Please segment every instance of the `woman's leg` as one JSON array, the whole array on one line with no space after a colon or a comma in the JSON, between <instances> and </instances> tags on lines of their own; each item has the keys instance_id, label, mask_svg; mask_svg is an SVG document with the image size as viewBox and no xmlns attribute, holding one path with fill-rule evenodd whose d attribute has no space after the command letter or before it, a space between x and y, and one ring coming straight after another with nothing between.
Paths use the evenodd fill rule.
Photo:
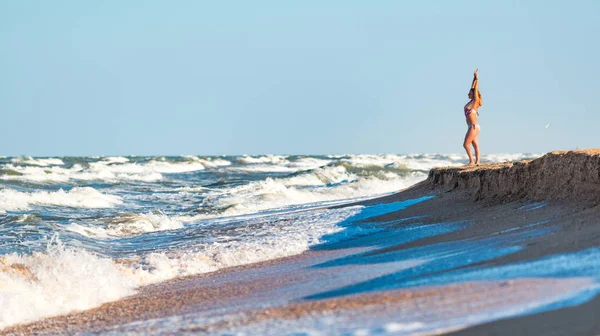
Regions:
<instances>
[{"instance_id":1,"label":"woman's leg","mask_svg":"<svg viewBox=\"0 0 600 336\"><path fill-rule=\"evenodd\" d=\"M467 153L469 160L469 165L471 165L474 163L470 146L473 141L475 137L475 131L477 130L472 127L469 127L469 128L465 136L465 139L463 145Z\"/></svg>"},{"instance_id":2,"label":"woman's leg","mask_svg":"<svg viewBox=\"0 0 600 336\"><path fill-rule=\"evenodd\" d=\"M480 151L478 141L478 137L480 130L479 128L476 128L474 134L474 138L472 142L473 147L475 151L475 164L479 164L480 162Z\"/></svg>"}]
</instances>

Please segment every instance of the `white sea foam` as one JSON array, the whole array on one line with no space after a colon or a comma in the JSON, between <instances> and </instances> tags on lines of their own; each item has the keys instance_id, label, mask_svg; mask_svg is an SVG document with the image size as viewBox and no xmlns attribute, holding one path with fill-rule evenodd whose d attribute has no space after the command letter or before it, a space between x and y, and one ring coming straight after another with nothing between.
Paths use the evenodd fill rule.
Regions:
<instances>
[{"instance_id":1,"label":"white sea foam","mask_svg":"<svg viewBox=\"0 0 600 336\"><path fill-rule=\"evenodd\" d=\"M6 211L27 210L32 205L65 206L83 208L108 208L113 207L122 203L120 197L113 195L104 194L90 187L77 187L68 191L60 190L53 192L40 191L36 192L21 192L11 189L6 189L0 190L0 209Z\"/></svg>"},{"instance_id":2,"label":"white sea foam","mask_svg":"<svg viewBox=\"0 0 600 336\"><path fill-rule=\"evenodd\" d=\"M7 180L21 180L39 182L67 182L71 180L94 180L117 181L125 180L136 181L144 181L148 182L155 181L162 179L162 175L158 173L135 164L110 165L111 162L98 161L90 164L90 167L85 168L78 163L69 168L64 168L55 166L45 168L28 166L24 167L11 165L7 165L3 168L17 172L21 175L1 175L0 178Z\"/></svg>"},{"instance_id":3,"label":"white sea foam","mask_svg":"<svg viewBox=\"0 0 600 336\"><path fill-rule=\"evenodd\" d=\"M115 300L134 293L135 283L118 269L117 265L110 259L99 257L83 250L66 248L59 243L50 244L45 253L35 253L26 256L14 254L4 255L0 261L0 328L14 324L32 321L51 316L68 313L74 310L83 310L92 308L106 302Z\"/></svg>"},{"instance_id":4,"label":"white sea foam","mask_svg":"<svg viewBox=\"0 0 600 336\"><path fill-rule=\"evenodd\" d=\"M208 217L221 216L231 216L250 213L297 204L303 204L327 201L379 195L403 189L426 178L426 174L417 172L402 176L389 172L382 172L376 176L368 176L362 177L351 174L342 166L329 166L304 173L296 176L285 178L268 178L263 181L254 182L222 191L214 192L208 197L216 200L216 204L211 205L218 209L227 209L223 212L215 215L199 215L192 218L181 218L181 220L190 221Z\"/></svg>"},{"instance_id":5,"label":"white sea foam","mask_svg":"<svg viewBox=\"0 0 600 336\"><path fill-rule=\"evenodd\" d=\"M324 166L332 162L330 161L332 160L326 160L317 158L309 157L302 157L290 163L289 166L298 168L304 170L313 169Z\"/></svg>"},{"instance_id":6,"label":"white sea foam","mask_svg":"<svg viewBox=\"0 0 600 336\"><path fill-rule=\"evenodd\" d=\"M76 164L69 168L56 164L41 165L13 162L1 168L13 170L22 175L2 175L2 179L18 179L30 181L59 182L78 180L93 180L127 182L112 187L111 191L123 196L127 202L113 218L109 215L97 220L82 220L72 219L67 229L87 236L86 241L101 238L112 238L101 243L129 240L117 238L157 231L181 229L172 235L186 234L198 223L182 224L183 219L175 215L167 216L159 213L127 214L120 211L135 211L150 204L170 205L175 201L191 199L190 203L184 205L186 214L193 204L198 207L200 203L196 193L206 196L206 208L219 210L213 216L244 216L213 219L206 222L222 224L237 220L243 223L236 231L251 228L252 232L242 235L245 239L229 239L221 236L209 237L209 242L185 242L186 246L174 244L151 253L128 250L128 261L113 261L80 249L72 249L53 244L44 252L26 256L8 255L0 260L0 303L5 311L0 312L0 326L33 320L78 309L85 309L128 295L138 286L181 276L212 271L227 267L298 254L322 240L324 235L337 232L336 237L356 234L349 229L341 233L338 224L361 210L357 207L320 210L298 211L285 218L291 209L329 204L359 197L370 197L400 190L426 178L426 171L434 166L462 164L466 159L465 155L410 154L406 155L347 155L338 157L343 164L336 163L332 157L327 158L273 156L245 157L233 162L220 158L185 157L172 160L161 158L135 162L136 158L111 157L95 162ZM0 212L7 210L26 210L35 205L47 205L92 208L115 207L123 203L121 197L102 193L92 188L85 187L68 190L23 192L11 189L0 189ZM163 174L191 172L217 168L219 172L240 169L269 172L280 171L296 173L288 176L210 189L194 184L167 183L163 184L131 183L139 181L151 182L163 179ZM148 185L176 191L164 193L143 191ZM489 155L488 160L514 159L520 156ZM190 222L208 216L202 215L185 219ZM30 311L22 310L23 305L39 307ZM261 220L269 221L268 225L259 225ZM155 232L156 237L169 234ZM278 209L268 213L252 213ZM132 184L134 192L128 193Z\"/></svg>"},{"instance_id":7,"label":"white sea foam","mask_svg":"<svg viewBox=\"0 0 600 336\"><path fill-rule=\"evenodd\" d=\"M196 156L190 155L185 155L181 157L183 157L190 161L194 162L198 162L202 164L204 167L209 168L215 168L229 166L232 164L230 161L220 158L216 157L204 158L200 158Z\"/></svg>"},{"instance_id":8,"label":"white sea foam","mask_svg":"<svg viewBox=\"0 0 600 336\"><path fill-rule=\"evenodd\" d=\"M217 241L196 247L194 251L187 250L183 253L176 252L168 253L152 253L144 257L140 262L145 267L129 269L129 273L139 284L146 284L161 281L175 277L214 271L223 268L269 260L298 254L306 251L309 247L319 243L324 235L340 232L343 228L339 227L339 223L359 213L363 207L357 206L338 209L325 209L281 215L273 218L269 217L270 221L276 221L276 227L268 221L261 226L255 224L266 220L260 216L247 219L243 222L253 229L252 238L228 241ZM360 228L355 228L338 237L339 238L366 232Z\"/></svg>"},{"instance_id":9,"label":"white sea foam","mask_svg":"<svg viewBox=\"0 0 600 336\"><path fill-rule=\"evenodd\" d=\"M348 157L341 160L342 162L346 162L353 166L360 167L378 166L381 167L397 162L405 160L406 156L396 155L348 155Z\"/></svg>"},{"instance_id":10,"label":"white sea foam","mask_svg":"<svg viewBox=\"0 0 600 336\"><path fill-rule=\"evenodd\" d=\"M391 322L384 325L384 330L389 333L406 332L422 329L426 326L424 323L419 322L403 323Z\"/></svg>"},{"instance_id":11,"label":"white sea foam","mask_svg":"<svg viewBox=\"0 0 600 336\"><path fill-rule=\"evenodd\" d=\"M268 260L302 253L312 245L320 243L323 236L343 230L338 223L360 212L362 207L357 206L340 209L326 209L292 215L293 221L288 219L280 221L281 226L273 227L269 221L256 228L252 239L208 243L179 252L157 252L141 256L137 259L116 262L81 249L66 248L57 239L50 243L44 252L27 255L9 254L0 258L0 304L3 308L0 312L0 328L13 324L31 321L76 310L88 309L109 301L113 301L134 293L136 287L182 276L214 271L222 268ZM247 222L251 224L264 219L258 217ZM357 229L354 234L363 232Z\"/></svg>"},{"instance_id":12,"label":"white sea foam","mask_svg":"<svg viewBox=\"0 0 600 336\"><path fill-rule=\"evenodd\" d=\"M132 269L130 275L142 284L149 284L177 277L210 272L224 268L252 263L284 257L298 254L308 249L309 245L306 240L306 235L298 234L292 239L286 239L282 237L261 243L243 243L227 246L216 244L202 252L188 253L153 253L143 259L144 268Z\"/></svg>"},{"instance_id":13,"label":"white sea foam","mask_svg":"<svg viewBox=\"0 0 600 336\"><path fill-rule=\"evenodd\" d=\"M130 161L128 158L124 157L106 157L101 160L106 162L113 163L125 163Z\"/></svg>"},{"instance_id":14,"label":"white sea foam","mask_svg":"<svg viewBox=\"0 0 600 336\"><path fill-rule=\"evenodd\" d=\"M327 167L314 169L313 171L290 177L277 179L283 184L288 187L291 186L322 186L333 183L339 183L343 181L348 181L355 180L356 176L348 173L345 167L341 166L331 166Z\"/></svg>"},{"instance_id":15,"label":"white sea foam","mask_svg":"<svg viewBox=\"0 0 600 336\"><path fill-rule=\"evenodd\" d=\"M262 165L258 164L258 165L243 166L233 167L229 169L235 171L255 172L259 173L276 172L284 173L288 172L290 173L295 172L299 170L298 168L285 166L273 165Z\"/></svg>"},{"instance_id":16,"label":"white sea foam","mask_svg":"<svg viewBox=\"0 0 600 336\"><path fill-rule=\"evenodd\" d=\"M198 162L181 162L175 163L164 161L160 161L150 160L147 164L143 165L144 169L149 170L160 173L179 173L197 171L206 169L202 163Z\"/></svg>"},{"instance_id":17,"label":"white sea foam","mask_svg":"<svg viewBox=\"0 0 600 336\"><path fill-rule=\"evenodd\" d=\"M349 172L345 166L331 165L287 177L267 179L229 188L211 190L203 187L179 189L181 197L187 196L191 192L201 192L207 196L203 206L216 210L209 214L205 213L194 216L180 216L179 220L190 222L200 219L221 216L234 216L293 205L342 200L358 197L366 197L384 194L403 189L426 178L426 174L420 172L400 174L383 169L370 172L364 176ZM227 210L221 212L222 208Z\"/></svg>"},{"instance_id":18,"label":"white sea foam","mask_svg":"<svg viewBox=\"0 0 600 336\"><path fill-rule=\"evenodd\" d=\"M332 158L336 158L355 167L369 167L373 166L380 167L388 167L401 168L426 171L437 167L463 165L469 160L466 154L417 154L396 155L394 154L370 155L363 154L357 155L352 155L330 156ZM536 158L543 154L532 154L518 153L516 154L485 154L481 157L482 162L496 162L513 161Z\"/></svg>"},{"instance_id":19,"label":"white sea foam","mask_svg":"<svg viewBox=\"0 0 600 336\"><path fill-rule=\"evenodd\" d=\"M58 158L39 158L25 157L21 157L19 158L15 158L11 159L11 162L19 164L34 165L39 166L62 165L64 165L64 161Z\"/></svg>"},{"instance_id":20,"label":"white sea foam","mask_svg":"<svg viewBox=\"0 0 600 336\"><path fill-rule=\"evenodd\" d=\"M301 157L292 161L286 156L268 155L255 157L245 156L236 159L242 165L233 165L230 161L220 158L201 158L194 156L184 156L185 161L170 161L164 158L156 158L143 163L133 162L128 158L122 157L107 157L95 162L91 162L85 166L77 164L65 169L63 160L57 158L37 159L28 157L12 159L13 164L7 164L3 168L18 173L12 174L0 175L0 179L11 180L21 180L39 182L68 182L72 180L131 181L140 181L151 182L163 179L163 174L183 173L211 169L222 168L233 171L291 173L306 170L313 170L331 163L333 158L356 168L384 167L425 171L435 167L459 165L466 163L467 158L465 154L413 154L403 155L388 154L384 155L360 155L330 156L331 160L312 157ZM483 162L512 161L537 157L540 154L486 154L481 157Z\"/></svg>"},{"instance_id":21,"label":"white sea foam","mask_svg":"<svg viewBox=\"0 0 600 336\"><path fill-rule=\"evenodd\" d=\"M91 225L85 225L77 223L72 223L65 227L67 229L85 236L99 238L120 237L138 235L143 233L178 229L183 228L183 224L179 221L170 218L166 215L153 213L139 214L128 213L112 219L107 219L105 225L98 225L96 222Z\"/></svg>"},{"instance_id":22,"label":"white sea foam","mask_svg":"<svg viewBox=\"0 0 600 336\"><path fill-rule=\"evenodd\" d=\"M144 163L139 163L109 164L107 162L101 161L90 163L90 171L92 174L107 173L117 176L119 178L136 180L135 176L138 175L144 176L145 175L161 173L178 173L196 171L205 169L204 165L198 162L191 161L177 162L170 162L163 158L156 158ZM120 174L131 175L133 176L119 176Z\"/></svg>"},{"instance_id":23,"label":"white sea foam","mask_svg":"<svg viewBox=\"0 0 600 336\"><path fill-rule=\"evenodd\" d=\"M532 159L537 158L542 156L544 154L536 154L516 153L500 153L496 154L488 154L482 155L482 161L494 162L517 161L528 159Z\"/></svg>"},{"instance_id":24,"label":"white sea foam","mask_svg":"<svg viewBox=\"0 0 600 336\"><path fill-rule=\"evenodd\" d=\"M290 162L289 157L272 155L255 157L244 156L237 159L238 164L239 163L243 165L230 168L233 170L251 172L294 172L313 169L324 166L331 162L331 160L327 160L311 157L302 157Z\"/></svg>"},{"instance_id":25,"label":"white sea foam","mask_svg":"<svg viewBox=\"0 0 600 336\"><path fill-rule=\"evenodd\" d=\"M109 159L89 163L89 167L85 167L79 164L76 164L69 168L64 168L56 166L50 167L40 167L7 165L3 168L18 172L21 175L1 175L0 178L8 180L23 180L41 182L67 182L71 180L92 180L115 181L144 181L149 182L161 180L164 173L180 173L204 170L205 166L200 162L196 161L172 162L160 160L151 160L145 163L124 163L118 158L107 158Z\"/></svg>"},{"instance_id":26,"label":"white sea foam","mask_svg":"<svg viewBox=\"0 0 600 336\"><path fill-rule=\"evenodd\" d=\"M459 155L450 156L446 155L426 154L416 154L400 155L388 154L386 155L349 155L341 161L356 167L390 167L398 169L405 169L426 171L436 167L457 165L464 164L462 161L466 160L466 155L463 157Z\"/></svg>"},{"instance_id":27,"label":"white sea foam","mask_svg":"<svg viewBox=\"0 0 600 336\"><path fill-rule=\"evenodd\" d=\"M237 159L238 163L246 164L267 163L273 165L285 165L289 163L286 156L274 155L270 155L260 156L254 157L245 155Z\"/></svg>"}]
</instances>

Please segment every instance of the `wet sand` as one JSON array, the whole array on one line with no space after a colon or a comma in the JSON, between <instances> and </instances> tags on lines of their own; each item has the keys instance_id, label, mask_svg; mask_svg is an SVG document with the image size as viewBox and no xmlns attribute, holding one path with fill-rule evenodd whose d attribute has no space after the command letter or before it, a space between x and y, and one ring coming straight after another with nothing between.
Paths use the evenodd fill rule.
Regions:
<instances>
[{"instance_id":1,"label":"wet sand","mask_svg":"<svg viewBox=\"0 0 600 336\"><path fill-rule=\"evenodd\" d=\"M425 318L430 310L442 315L444 311L465 316L472 314L483 306L472 304L481 301L485 309L493 309L552 295L577 287L590 279L523 278L508 281L494 280L402 288L401 284L369 281L413 267L401 262L373 262L377 256L385 257L413 249L451 242L474 241L491 237L502 240L509 246L515 234L521 233L520 240L513 243L521 248L515 252L443 270L434 270L413 276L417 280L460 269L487 268L535 260L548 256L600 246L600 217L598 177L598 150L573 153L557 152L548 158L525 162L432 170L428 180L400 193L363 203L367 205L402 201L431 194L435 197L402 210L375 218L392 232L418 225L441 223L469 223L467 228L400 243L393 234L365 236L316 248L297 256L222 270L218 272L188 277L141 288L138 294L91 310L50 318L34 323L9 327L0 332L4 334L60 333L119 331L125 323L193 314L204 319L184 320L179 331L197 333L218 333L270 320L302 319L308 316L340 315L357 316L370 314L374 317L391 312L409 312ZM453 331L457 334L550 334L600 334L600 300L596 298L577 306L500 320ZM363 283L373 283L368 290L358 290L342 295L322 296L341 287L348 288ZM349 258L353 261L330 267L317 266ZM532 223L536 229L548 229L544 235L530 234ZM161 333L165 331L140 324L145 332ZM556 182L564 171L580 169Z\"/></svg>"}]
</instances>

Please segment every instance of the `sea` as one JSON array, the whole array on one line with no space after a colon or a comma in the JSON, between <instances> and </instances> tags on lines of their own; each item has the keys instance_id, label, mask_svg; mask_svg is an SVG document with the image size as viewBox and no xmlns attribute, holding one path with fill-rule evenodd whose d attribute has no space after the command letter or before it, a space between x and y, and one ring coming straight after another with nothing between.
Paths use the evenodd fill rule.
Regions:
<instances>
[{"instance_id":1,"label":"sea","mask_svg":"<svg viewBox=\"0 0 600 336\"><path fill-rule=\"evenodd\" d=\"M433 167L465 165L468 160L465 154L404 154L366 155L275 155L207 156L189 155L156 157L136 156L102 157L0 157L0 308L0 328L94 307L134 294L142 286L184 276L216 271L224 268L300 254L335 233L339 240L365 233L339 224L360 212L361 206L332 207L395 193L425 179ZM537 158L540 154L484 154L481 162L500 162Z\"/></svg>"}]
</instances>

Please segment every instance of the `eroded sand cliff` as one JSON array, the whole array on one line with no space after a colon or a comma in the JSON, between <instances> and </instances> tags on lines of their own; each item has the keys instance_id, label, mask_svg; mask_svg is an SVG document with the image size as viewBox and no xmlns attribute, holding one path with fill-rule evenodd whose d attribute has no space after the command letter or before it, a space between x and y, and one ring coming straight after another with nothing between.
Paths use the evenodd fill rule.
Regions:
<instances>
[{"instance_id":1,"label":"eroded sand cliff","mask_svg":"<svg viewBox=\"0 0 600 336\"><path fill-rule=\"evenodd\" d=\"M471 194L474 200L511 201L525 199L533 201L541 201L567 199L596 203L600 203L600 149L564 151L551 152L537 159L533 160L492 164L484 164L477 166L447 167L432 169L429 174L428 179L420 186L435 188L441 187L448 191L463 191Z\"/></svg>"}]
</instances>

